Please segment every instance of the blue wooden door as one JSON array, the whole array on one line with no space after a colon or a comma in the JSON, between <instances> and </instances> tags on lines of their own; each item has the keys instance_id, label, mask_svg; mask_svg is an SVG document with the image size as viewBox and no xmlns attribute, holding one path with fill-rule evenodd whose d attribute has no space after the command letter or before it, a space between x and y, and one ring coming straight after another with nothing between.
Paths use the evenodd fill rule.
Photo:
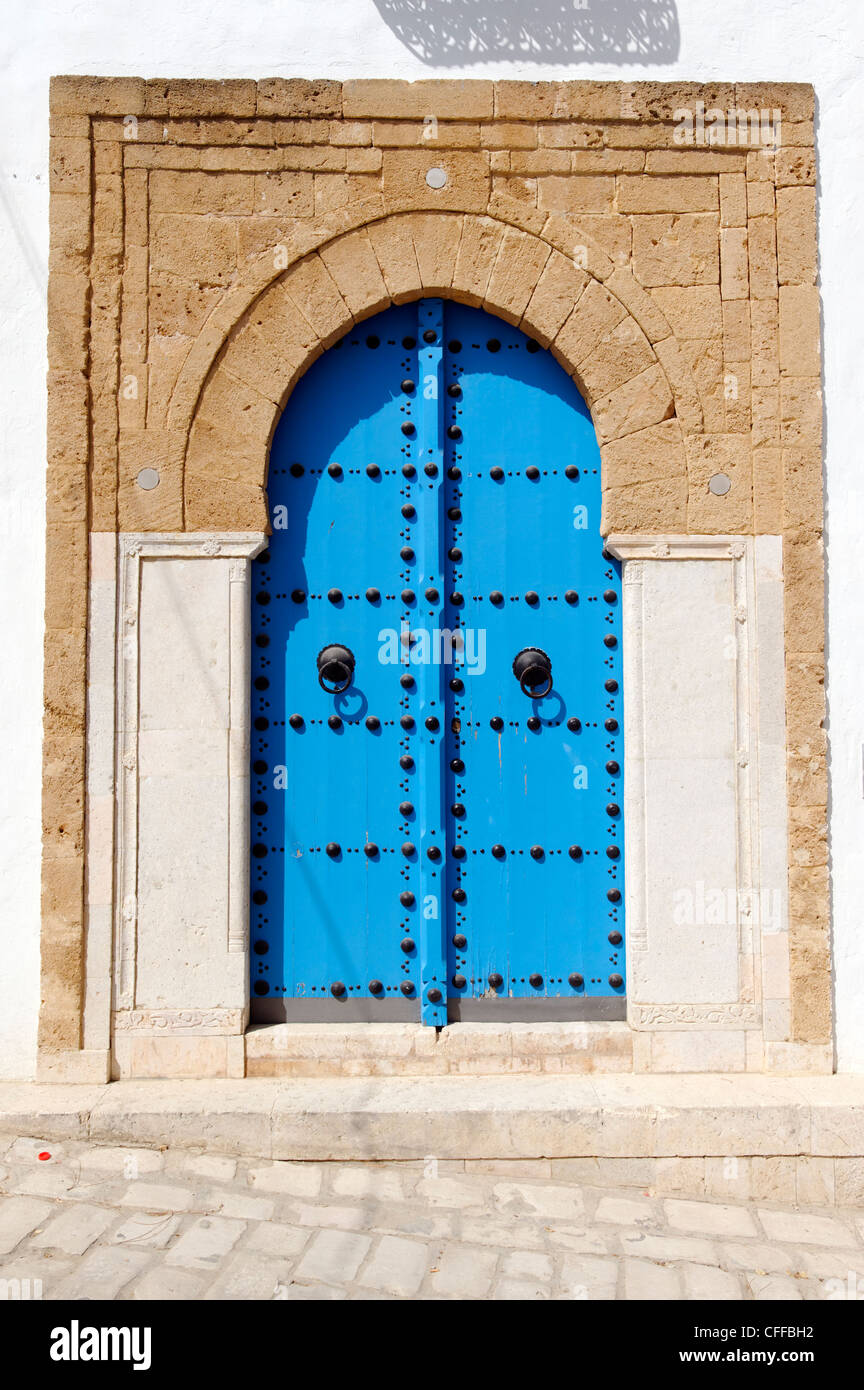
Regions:
<instances>
[{"instance_id":1,"label":"blue wooden door","mask_svg":"<svg viewBox=\"0 0 864 1390\"><path fill-rule=\"evenodd\" d=\"M257 1019L415 1019L439 1026L455 1019L622 1017L624 996L620 573L600 540L600 459L589 414L574 384L552 357L522 333L474 308L431 300L392 308L357 328L316 363L295 389L274 437L268 487L273 532L268 549L256 562L253 587L252 872L252 999Z\"/></svg>"}]
</instances>

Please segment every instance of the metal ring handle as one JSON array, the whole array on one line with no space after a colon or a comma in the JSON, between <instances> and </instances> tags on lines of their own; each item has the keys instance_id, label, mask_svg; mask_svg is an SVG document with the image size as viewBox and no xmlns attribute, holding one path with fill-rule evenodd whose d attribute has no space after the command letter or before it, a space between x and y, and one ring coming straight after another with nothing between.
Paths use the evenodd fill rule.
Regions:
<instances>
[{"instance_id":1,"label":"metal ring handle","mask_svg":"<svg viewBox=\"0 0 864 1390\"><path fill-rule=\"evenodd\" d=\"M537 699L542 699L551 692L553 685L553 679L551 671L546 673L546 683L542 690L538 691L532 687L529 688L526 684L527 679L534 671L543 669L539 667L535 667L527 670L520 679L520 688L524 694L530 698Z\"/></svg>"},{"instance_id":2,"label":"metal ring handle","mask_svg":"<svg viewBox=\"0 0 864 1390\"><path fill-rule=\"evenodd\" d=\"M326 693L335 695L345 692L353 681L356 663L353 652L346 646L340 643L330 643L319 651L316 662L319 687Z\"/></svg>"},{"instance_id":3,"label":"metal ring handle","mask_svg":"<svg viewBox=\"0 0 864 1390\"><path fill-rule=\"evenodd\" d=\"M326 685L323 671L319 671L318 676L318 681L320 686L326 693L333 694L342 693L349 688L353 674L343 663L333 662L332 665L337 667L346 674L344 679L344 683L331 686Z\"/></svg>"}]
</instances>

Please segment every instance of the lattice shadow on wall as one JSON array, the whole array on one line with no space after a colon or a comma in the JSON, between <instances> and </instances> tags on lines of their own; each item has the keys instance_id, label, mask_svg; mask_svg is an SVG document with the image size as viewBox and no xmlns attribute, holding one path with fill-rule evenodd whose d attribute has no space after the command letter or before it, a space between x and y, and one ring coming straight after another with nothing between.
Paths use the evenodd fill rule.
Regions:
<instances>
[{"instance_id":1,"label":"lattice shadow on wall","mask_svg":"<svg viewBox=\"0 0 864 1390\"><path fill-rule=\"evenodd\" d=\"M677 60L681 46L676 0L495 0L479 7L475 0L373 0L384 21L404 45L427 65L454 66L510 59L554 64L634 62L664 64Z\"/></svg>"}]
</instances>

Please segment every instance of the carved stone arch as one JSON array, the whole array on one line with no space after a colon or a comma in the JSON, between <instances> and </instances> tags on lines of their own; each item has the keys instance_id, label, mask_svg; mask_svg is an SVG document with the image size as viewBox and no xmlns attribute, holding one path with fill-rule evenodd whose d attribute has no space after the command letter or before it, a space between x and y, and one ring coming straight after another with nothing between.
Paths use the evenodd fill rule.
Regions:
<instances>
[{"instance_id":1,"label":"carved stone arch","mask_svg":"<svg viewBox=\"0 0 864 1390\"><path fill-rule=\"evenodd\" d=\"M482 308L517 326L550 350L575 381L591 411L601 450L604 494L603 531L686 530L687 474L682 418L692 434L702 427L693 380L675 365L681 360L666 320L628 272L612 269L604 282L542 237L485 215L439 212L392 215L341 235L299 259L252 300L213 361L197 397L188 438L183 487L186 529L264 529L267 525L265 488L269 447L278 419L294 385L315 358L355 324L389 306L428 295L448 297Z\"/></svg>"}]
</instances>

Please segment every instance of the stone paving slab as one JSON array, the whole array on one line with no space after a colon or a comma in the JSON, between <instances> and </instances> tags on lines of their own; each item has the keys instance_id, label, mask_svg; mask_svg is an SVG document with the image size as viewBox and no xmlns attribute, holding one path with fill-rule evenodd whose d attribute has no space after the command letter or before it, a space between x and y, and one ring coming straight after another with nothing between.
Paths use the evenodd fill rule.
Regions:
<instances>
[{"instance_id":1,"label":"stone paving slab","mask_svg":"<svg viewBox=\"0 0 864 1390\"><path fill-rule=\"evenodd\" d=\"M864 1298L864 1215L859 1207L682 1198L647 1185L611 1190L551 1174L551 1164L514 1178L511 1165L490 1163L488 1173L454 1159L365 1164L270 1161L167 1147L102 1146L78 1139L36 1140L0 1135L0 1297L40 1297L46 1300L563 1300L835 1300Z\"/></svg>"}]
</instances>

